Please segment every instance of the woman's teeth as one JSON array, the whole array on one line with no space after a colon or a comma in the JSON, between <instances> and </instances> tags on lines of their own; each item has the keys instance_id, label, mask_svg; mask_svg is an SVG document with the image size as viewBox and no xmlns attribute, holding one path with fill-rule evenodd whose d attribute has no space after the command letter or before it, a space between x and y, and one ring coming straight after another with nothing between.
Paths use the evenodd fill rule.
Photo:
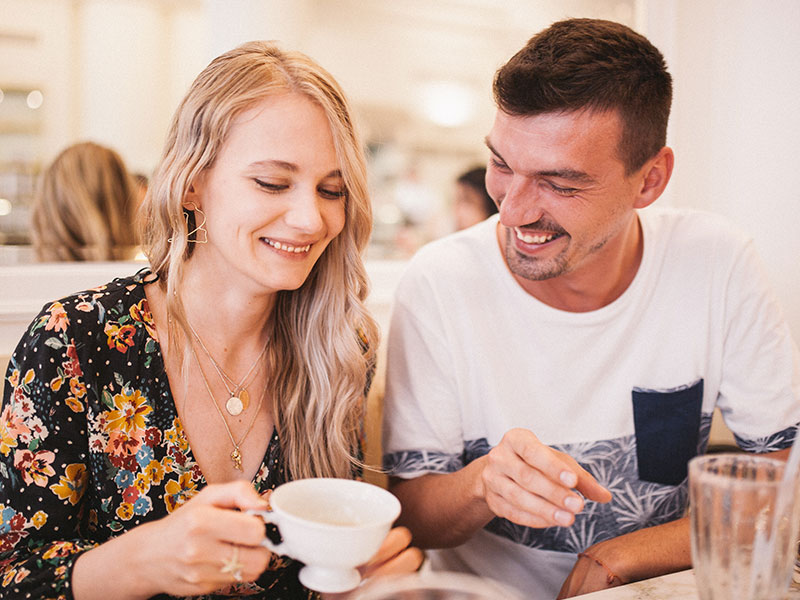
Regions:
<instances>
[{"instance_id":1,"label":"woman's teeth","mask_svg":"<svg viewBox=\"0 0 800 600\"><path fill-rule=\"evenodd\" d=\"M523 233L519 230L515 228L515 231L517 238L526 243L531 244L542 244L548 242L558 236L556 234L542 235L528 235Z\"/></svg>"},{"instance_id":2,"label":"woman's teeth","mask_svg":"<svg viewBox=\"0 0 800 600\"><path fill-rule=\"evenodd\" d=\"M282 243L267 239L264 240L271 246L275 248L286 252L299 253L307 252L311 249L311 245L299 246L294 246L287 244L282 244Z\"/></svg>"}]
</instances>

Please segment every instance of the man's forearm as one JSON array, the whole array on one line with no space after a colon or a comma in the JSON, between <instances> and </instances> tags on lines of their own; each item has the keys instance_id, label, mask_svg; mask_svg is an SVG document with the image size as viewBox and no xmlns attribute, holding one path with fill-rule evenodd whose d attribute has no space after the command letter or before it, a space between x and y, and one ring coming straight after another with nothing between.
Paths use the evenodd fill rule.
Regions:
<instances>
[{"instance_id":1,"label":"man's forearm","mask_svg":"<svg viewBox=\"0 0 800 600\"><path fill-rule=\"evenodd\" d=\"M689 516L671 522L643 529L601 542L587 549L587 554L602 561L615 571L624 581L636 581L690 568L691 562Z\"/></svg>"},{"instance_id":2,"label":"man's forearm","mask_svg":"<svg viewBox=\"0 0 800 600\"><path fill-rule=\"evenodd\" d=\"M388 487L401 501L403 508L398 524L408 527L412 531L414 545L424 548L452 547L462 543L494 517L485 502L480 474L484 458L479 458L457 472L446 474L430 474L407 480L392 477Z\"/></svg>"}]
</instances>

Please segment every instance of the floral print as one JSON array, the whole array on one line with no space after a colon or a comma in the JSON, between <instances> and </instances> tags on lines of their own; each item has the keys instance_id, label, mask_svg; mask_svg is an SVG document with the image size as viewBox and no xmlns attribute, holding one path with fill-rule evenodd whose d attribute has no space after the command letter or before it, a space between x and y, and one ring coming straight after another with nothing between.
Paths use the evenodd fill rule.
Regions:
<instances>
[{"instance_id":1,"label":"floral print","mask_svg":"<svg viewBox=\"0 0 800 600\"><path fill-rule=\"evenodd\" d=\"M70 583L72 567L78 555L140 524L164 517L178 509L206 485L185 435L170 392L155 329L144 292L145 279L151 274L146 269L136 275L46 305L23 337L9 363L0 420L0 598L72 598ZM274 557L269 568L256 583L233 586L207 598L248 596L262 598L314 598L297 580L298 563L283 557ZM267 493L286 479L277 436L274 432L262 464L252 484L260 494Z\"/></svg>"}]
</instances>

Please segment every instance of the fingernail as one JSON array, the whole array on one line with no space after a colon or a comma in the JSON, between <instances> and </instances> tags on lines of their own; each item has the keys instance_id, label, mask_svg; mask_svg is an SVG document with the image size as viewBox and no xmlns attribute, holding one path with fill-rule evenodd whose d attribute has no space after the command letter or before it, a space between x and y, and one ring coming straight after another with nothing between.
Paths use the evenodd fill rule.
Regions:
<instances>
[{"instance_id":1,"label":"fingernail","mask_svg":"<svg viewBox=\"0 0 800 600\"><path fill-rule=\"evenodd\" d=\"M570 471L565 471L560 472L560 480L567 486L571 488L577 484L577 476Z\"/></svg>"},{"instance_id":2,"label":"fingernail","mask_svg":"<svg viewBox=\"0 0 800 600\"><path fill-rule=\"evenodd\" d=\"M582 502L576 497L572 496L568 496L564 501L564 505L571 511L575 513L579 512L582 508Z\"/></svg>"},{"instance_id":3,"label":"fingernail","mask_svg":"<svg viewBox=\"0 0 800 600\"><path fill-rule=\"evenodd\" d=\"M571 524L573 517L572 513L567 512L562 510L556 510L554 516L556 521L561 524L567 526Z\"/></svg>"}]
</instances>

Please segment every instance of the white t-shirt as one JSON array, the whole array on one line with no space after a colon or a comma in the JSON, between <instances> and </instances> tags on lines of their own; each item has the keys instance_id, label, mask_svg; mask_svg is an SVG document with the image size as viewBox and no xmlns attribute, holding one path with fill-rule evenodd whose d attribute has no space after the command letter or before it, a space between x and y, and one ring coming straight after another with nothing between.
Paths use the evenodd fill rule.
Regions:
<instances>
[{"instance_id":1,"label":"white t-shirt","mask_svg":"<svg viewBox=\"0 0 800 600\"><path fill-rule=\"evenodd\" d=\"M800 357L751 241L713 214L653 208L640 211L644 245L641 265L631 285L617 300L598 310L578 314L552 308L525 292L509 272L496 239L497 217L427 245L415 256L398 286L388 340L387 381L384 415L384 464L394 476L409 478L432 472L452 472L488 452L510 428L523 427L533 431L543 442L571 455L613 493L609 504L588 503L572 527L531 529L497 518L460 547L431 553L435 567L471 571L517 585L531 598L554 598L580 551L598 541L681 517L687 505L686 462L707 446L712 411L717 405L742 448L756 452L780 450L791 445L800 415Z\"/></svg>"}]
</instances>

